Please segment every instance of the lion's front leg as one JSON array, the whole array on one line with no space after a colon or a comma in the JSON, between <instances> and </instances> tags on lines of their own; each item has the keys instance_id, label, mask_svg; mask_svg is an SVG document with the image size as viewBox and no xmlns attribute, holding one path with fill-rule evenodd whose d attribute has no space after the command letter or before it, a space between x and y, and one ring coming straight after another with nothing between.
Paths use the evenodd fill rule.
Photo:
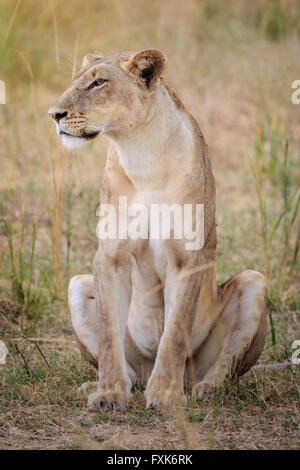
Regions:
<instances>
[{"instance_id":1,"label":"lion's front leg","mask_svg":"<svg viewBox=\"0 0 300 470\"><path fill-rule=\"evenodd\" d=\"M98 382L97 391L91 394L88 399L88 408L95 410L105 408L112 409L113 407L124 408L131 395L131 388L132 384L128 375L124 347L126 326L131 294L130 269L130 263L126 263L120 258L113 258L105 254L98 251L94 260L94 273L96 309L97 313L99 341L98 366L99 381Z\"/></svg>"},{"instance_id":2,"label":"lion's front leg","mask_svg":"<svg viewBox=\"0 0 300 470\"><path fill-rule=\"evenodd\" d=\"M186 401L183 391L183 379L186 360L187 356L191 354L190 339L191 332L195 316L197 300L199 296L202 274L196 273L189 276L184 279L180 279L182 272L177 272L175 281L174 274L167 277L165 292L166 305L165 306L165 328L160 343L153 371L149 379L145 393L148 408L162 406L167 407L184 405Z\"/></svg>"}]
</instances>

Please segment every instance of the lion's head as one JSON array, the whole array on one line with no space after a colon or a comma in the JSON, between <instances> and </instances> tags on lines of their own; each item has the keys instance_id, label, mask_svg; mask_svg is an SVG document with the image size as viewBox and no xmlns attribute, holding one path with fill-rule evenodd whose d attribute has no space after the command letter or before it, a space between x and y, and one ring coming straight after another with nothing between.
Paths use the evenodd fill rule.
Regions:
<instances>
[{"instance_id":1,"label":"lion's head","mask_svg":"<svg viewBox=\"0 0 300 470\"><path fill-rule=\"evenodd\" d=\"M55 102L49 111L55 122L57 131L62 138L64 144L69 148L73 148L94 138L100 134L112 135L132 130L146 118L151 102L151 98L160 85L161 79L166 73L167 60L164 54L157 50L144 50L137 53L127 52L104 57L100 53L94 52L87 54L84 58L82 67L76 75L67 89Z\"/></svg>"}]
</instances>

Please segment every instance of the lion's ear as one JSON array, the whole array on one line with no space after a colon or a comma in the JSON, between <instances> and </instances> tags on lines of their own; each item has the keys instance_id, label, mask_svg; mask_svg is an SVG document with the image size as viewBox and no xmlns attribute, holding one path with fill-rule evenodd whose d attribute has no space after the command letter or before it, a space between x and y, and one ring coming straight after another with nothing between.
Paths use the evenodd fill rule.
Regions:
<instances>
[{"instance_id":1,"label":"lion's ear","mask_svg":"<svg viewBox=\"0 0 300 470\"><path fill-rule=\"evenodd\" d=\"M93 51L88 53L84 56L82 63L82 67L85 67L89 65L98 60L102 59L105 56L99 52L95 51Z\"/></svg>"},{"instance_id":2,"label":"lion's ear","mask_svg":"<svg viewBox=\"0 0 300 470\"><path fill-rule=\"evenodd\" d=\"M128 61L122 64L122 67L127 73L135 75L141 82L142 84L147 90L152 91L159 86L160 80L166 73L167 67L167 58L161 51L149 49L150 50L143 50L139 52L132 55Z\"/></svg>"}]
</instances>

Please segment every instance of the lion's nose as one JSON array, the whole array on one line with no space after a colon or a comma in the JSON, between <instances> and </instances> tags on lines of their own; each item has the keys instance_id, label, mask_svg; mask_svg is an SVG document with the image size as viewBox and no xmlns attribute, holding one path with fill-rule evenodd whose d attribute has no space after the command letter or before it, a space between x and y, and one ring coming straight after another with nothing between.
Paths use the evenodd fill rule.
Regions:
<instances>
[{"instance_id":1,"label":"lion's nose","mask_svg":"<svg viewBox=\"0 0 300 470\"><path fill-rule=\"evenodd\" d=\"M53 119L57 122L61 121L60 120L68 115L68 112L67 111L63 112L61 112L51 111L50 109L49 113Z\"/></svg>"}]
</instances>

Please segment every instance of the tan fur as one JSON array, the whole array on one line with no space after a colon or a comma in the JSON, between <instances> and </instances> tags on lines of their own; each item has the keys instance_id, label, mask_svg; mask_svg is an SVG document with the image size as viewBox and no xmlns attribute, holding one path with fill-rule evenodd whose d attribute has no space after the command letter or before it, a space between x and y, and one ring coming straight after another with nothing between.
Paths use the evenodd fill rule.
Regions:
<instances>
[{"instance_id":1,"label":"tan fur","mask_svg":"<svg viewBox=\"0 0 300 470\"><path fill-rule=\"evenodd\" d=\"M214 263L216 244L215 201L215 186L206 144L195 120L187 111L164 77L167 61L163 53L155 50L146 50L138 53L126 52L104 58L96 53L86 56L83 66L69 87L49 111L57 119L57 112L62 117L57 125L58 132L65 131L64 141L69 147L103 133L111 142L101 184L101 203L109 202L117 208L119 196L127 195L128 203L157 204L204 204L204 247L199 251L186 251L185 240L101 240L94 261L94 276L77 276L70 281L69 300L74 328L82 349L91 362L98 364L99 381L96 391L89 396L88 406L93 409L117 406L123 407L131 397L131 389L137 377L148 382L145 393L148 407L184 402L183 384L185 380L193 383L200 399L204 392L223 381L229 375L240 375L248 370L257 360L263 348L266 333L265 320L266 285L262 275L254 271L246 271L235 276L222 286L217 287ZM102 88L90 88L95 79Z\"/></svg>"}]
</instances>

